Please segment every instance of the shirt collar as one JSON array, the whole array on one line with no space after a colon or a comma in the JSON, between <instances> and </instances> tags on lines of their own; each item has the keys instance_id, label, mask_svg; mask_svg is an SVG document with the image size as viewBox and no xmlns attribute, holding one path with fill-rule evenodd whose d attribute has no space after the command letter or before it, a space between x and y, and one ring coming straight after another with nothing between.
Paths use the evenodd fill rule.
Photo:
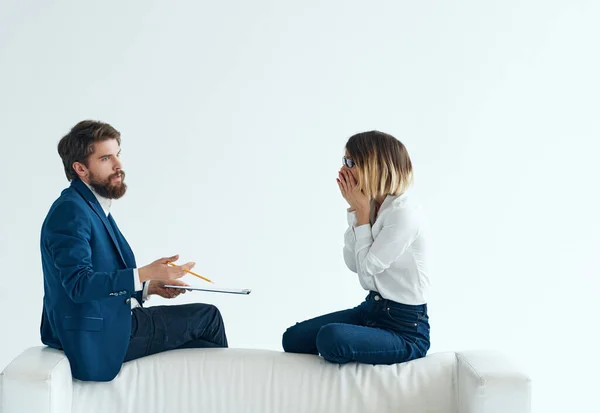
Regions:
<instances>
[{"instance_id":1,"label":"shirt collar","mask_svg":"<svg viewBox=\"0 0 600 413\"><path fill-rule=\"evenodd\" d=\"M91 191L94 194L101 206L107 217L109 215L111 206L112 204L112 200L101 196L93 189L93 187L86 182L82 180L82 181Z\"/></svg>"},{"instance_id":2,"label":"shirt collar","mask_svg":"<svg viewBox=\"0 0 600 413\"><path fill-rule=\"evenodd\" d=\"M401 205L401 204L405 202L407 198L407 193L408 191L405 192L399 195L387 195L380 207L380 211L387 209L388 207Z\"/></svg>"}]
</instances>

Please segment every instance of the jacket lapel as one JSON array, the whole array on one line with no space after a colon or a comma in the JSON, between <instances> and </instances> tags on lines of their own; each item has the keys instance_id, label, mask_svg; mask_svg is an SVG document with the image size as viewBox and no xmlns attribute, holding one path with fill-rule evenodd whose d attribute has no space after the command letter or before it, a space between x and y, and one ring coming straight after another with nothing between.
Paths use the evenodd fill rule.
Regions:
<instances>
[{"instance_id":1,"label":"jacket lapel","mask_svg":"<svg viewBox=\"0 0 600 413\"><path fill-rule=\"evenodd\" d=\"M110 224L104 211L98 201L96 197L84 183L79 179L77 179L72 182L71 186L78 191L81 195L88 203L101 220L109 234L112 241L117 250L122 261L125 266L128 266L123 256L120 246L113 228Z\"/></svg>"},{"instance_id":2,"label":"jacket lapel","mask_svg":"<svg viewBox=\"0 0 600 413\"><path fill-rule=\"evenodd\" d=\"M114 231L118 241L118 245L120 246L122 255L128 268L132 267L136 268L136 264L134 254L125 238L119 229L111 213L107 217L110 224Z\"/></svg>"}]
</instances>

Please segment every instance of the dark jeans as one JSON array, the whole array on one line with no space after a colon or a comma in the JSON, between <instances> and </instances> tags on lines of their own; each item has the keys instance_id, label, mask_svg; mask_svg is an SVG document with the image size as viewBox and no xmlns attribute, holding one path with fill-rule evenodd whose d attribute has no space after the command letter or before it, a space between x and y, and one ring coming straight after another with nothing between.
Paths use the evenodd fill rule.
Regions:
<instances>
[{"instance_id":1,"label":"dark jeans","mask_svg":"<svg viewBox=\"0 0 600 413\"><path fill-rule=\"evenodd\" d=\"M187 304L183 305L146 307L140 307L132 309L132 325L130 342L124 362L169 350L188 348L228 347L223 320L217 307L207 304Z\"/></svg>"},{"instance_id":2,"label":"dark jeans","mask_svg":"<svg viewBox=\"0 0 600 413\"><path fill-rule=\"evenodd\" d=\"M429 334L430 328L426 305L407 305L384 299L377 292L370 292L365 301L355 308L325 315L299 323L287 329L282 340L284 351L296 353L319 354L328 361L341 364L353 361L370 364L393 364L407 361L425 356L430 346Z\"/></svg>"}]
</instances>

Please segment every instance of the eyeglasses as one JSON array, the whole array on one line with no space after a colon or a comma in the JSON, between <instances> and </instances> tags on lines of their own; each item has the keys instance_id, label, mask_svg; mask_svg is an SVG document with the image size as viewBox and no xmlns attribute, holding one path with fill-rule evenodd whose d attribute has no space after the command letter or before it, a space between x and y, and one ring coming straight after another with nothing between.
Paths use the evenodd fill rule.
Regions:
<instances>
[{"instance_id":1,"label":"eyeglasses","mask_svg":"<svg viewBox=\"0 0 600 413\"><path fill-rule=\"evenodd\" d=\"M345 164L348 168L352 168L355 164L354 161L350 158L343 157L342 159L344 166Z\"/></svg>"}]
</instances>

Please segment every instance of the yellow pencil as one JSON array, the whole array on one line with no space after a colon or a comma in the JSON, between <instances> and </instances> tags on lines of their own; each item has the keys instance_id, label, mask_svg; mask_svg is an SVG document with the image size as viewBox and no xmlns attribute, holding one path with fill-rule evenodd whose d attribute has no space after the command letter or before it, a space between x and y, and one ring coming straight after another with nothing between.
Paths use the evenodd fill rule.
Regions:
<instances>
[{"instance_id":1,"label":"yellow pencil","mask_svg":"<svg viewBox=\"0 0 600 413\"><path fill-rule=\"evenodd\" d=\"M215 283L209 279L202 276L198 274L188 270L184 269L184 272L188 273L204 280L211 283ZM177 265L171 262L168 262L168 265L172 266L176 266Z\"/></svg>"}]
</instances>

